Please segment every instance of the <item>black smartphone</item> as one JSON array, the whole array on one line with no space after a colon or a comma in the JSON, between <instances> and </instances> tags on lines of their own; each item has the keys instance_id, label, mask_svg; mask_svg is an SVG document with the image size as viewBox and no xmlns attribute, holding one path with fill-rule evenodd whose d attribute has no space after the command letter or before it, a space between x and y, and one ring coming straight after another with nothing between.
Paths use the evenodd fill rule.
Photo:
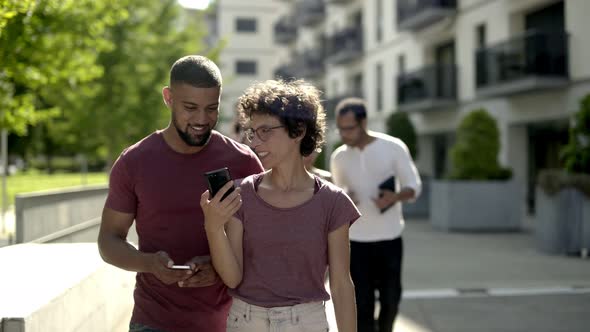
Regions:
<instances>
[{"instance_id":1,"label":"black smartphone","mask_svg":"<svg viewBox=\"0 0 590 332\"><path fill-rule=\"evenodd\" d=\"M395 183L395 178L396 177L392 176L382 182L379 186L379 190L387 190L391 191L396 192ZM396 204L393 204L381 209L380 212L383 213L385 212L390 208ZM379 195L382 196L382 194Z\"/></svg>"},{"instance_id":2,"label":"black smartphone","mask_svg":"<svg viewBox=\"0 0 590 332\"><path fill-rule=\"evenodd\" d=\"M223 168L207 172L204 174L207 180L210 194L212 199L217 193L227 182L232 181L230 173L228 167ZM234 191L233 185L224 195L221 200L225 199L230 193Z\"/></svg>"}]
</instances>

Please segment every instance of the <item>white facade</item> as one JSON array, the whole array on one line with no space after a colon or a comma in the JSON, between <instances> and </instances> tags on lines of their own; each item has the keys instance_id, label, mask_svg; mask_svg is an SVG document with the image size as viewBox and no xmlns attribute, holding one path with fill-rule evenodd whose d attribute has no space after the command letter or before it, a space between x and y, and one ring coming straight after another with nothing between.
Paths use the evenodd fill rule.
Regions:
<instances>
[{"instance_id":1,"label":"white facade","mask_svg":"<svg viewBox=\"0 0 590 332\"><path fill-rule=\"evenodd\" d=\"M286 49L274 43L273 23L289 8L288 2L277 0L261 0L253 2L246 2L239 0L217 0L216 5L215 23L217 32L216 41L221 42L225 45L220 54L219 63L223 78L223 88L219 126L219 130L227 134L232 134L232 130L237 100L246 88L254 82L273 78L275 69L285 55ZM240 63L245 64L244 72L239 70Z\"/></svg>"},{"instance_id":2,"label":"white facade","mask_svg":"<svg viewBox=\"0 0 590 332\"><path fill-rule=\"evenodd\" d=\"M500 163L511 168L517 181L530 184L541 167L556 167L558 146L567 138L567 129L572 113L578 110L580 99L590 92L590 0L460 0L430 1L414 0L324 0L325 12L322 21L310 26L297 25L298 36L281 58L268 62L277 65L289 62L289 54L322 45L326 54L323 70L310 80L323 90L326 100L346 95L361 94L369 105L369 125L372 130L385 131L385 118L393 111L408 111L419 135L417 164L422 174L438 177L444 176L451 166L446 156L454 138L454 132L464 115L474 109L484 108L497 119L501 135ZM409 107L401 92L398 76L403 73L405 77L426 72L434 64L436 68L444 64L453 66L453 84L441 84L441 72L436 69L436 80L443 90L451 87L455 90L451 99L438 97L419 104L419 108ZM541 60L533 60L551 47L536 45L536 36L561 31L567 32L563 74L547 78ZM360 55L349 55L346 61L333 61L331 37L357 22L362 29L362 45ZM315 0L284 1L283 9L295 16L300 15L299 5ZM235 49L231 40L223 57L225 67L235 56L249 54ZM420 10L412 15L398 17L398 10L417 5ZM328 149L338 138L332 123L328 136ZM478 65L476 54L477 49L486 49L486 60ZM251 43L242 36L236 44L246 48ZM271 78L273 67L261 73ZM327 103L327 113L333 112L333 104ZM535 64L531 75L528 60ZM434 3L434 11L424 3ZM435 19L420 21L429 15ZM518 74L517 80L509 77ZM245 13L245 8L236 12Z\"/></svg>"}]
</instances>

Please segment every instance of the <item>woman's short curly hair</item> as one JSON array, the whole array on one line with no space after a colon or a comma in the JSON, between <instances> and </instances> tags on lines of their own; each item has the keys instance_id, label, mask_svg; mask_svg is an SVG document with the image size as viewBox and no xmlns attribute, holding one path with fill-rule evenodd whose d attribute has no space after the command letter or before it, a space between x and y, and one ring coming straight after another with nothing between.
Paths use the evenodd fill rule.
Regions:
<instances>
[{"instance_id":1,"label":"woman's short curly hair","mask_svg":"<svg viewBox=\"0 0 590 332\"><path fill-rule=\"evenodd\" d=\"M283 80L268 80L256 83L249 87L239 99L238 108L242 125L246 125L254 114L275 116L279 118L280 123L286 127L290 138L294 138L305 132L300 147L301 156L307 156L323 145L325 136L326 118L325 112L320 100L320 90L302 80L287 81Z\"/></svg>"}]
</instances>

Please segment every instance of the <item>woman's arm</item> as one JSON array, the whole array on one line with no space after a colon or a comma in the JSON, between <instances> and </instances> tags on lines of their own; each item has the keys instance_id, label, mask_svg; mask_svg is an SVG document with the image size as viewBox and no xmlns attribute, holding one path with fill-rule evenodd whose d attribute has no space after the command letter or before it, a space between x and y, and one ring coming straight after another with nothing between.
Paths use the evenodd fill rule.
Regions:
<instances>
[{"instance_id":1,"label":"woman's arm","mask_svg":"<svg viewBox=\"0 0 590 332\"><path fill-rule=\"evenodd\" d=\"M213 265L218 274L226 285L230 288L236 288L241 282L243 273L242 264L242 243L243 227L241 221L233 217L226 225L225 229L217 230L206 230Z\"/></svg>"},{"instance_id":2,"label":"woman's arm","mask_svg":"<svg viewBox=\"0 0 590 332\"><path fill-rule=\"evenodd\" d=\"M357 324L356 319L357 316L356 311L354 287L350 274L350 257L349 234L349 225L345 224L328 234L329 273L330 287L332 299L334 306L338 331L342 332L351 331L356 331Z\"/></svg>"},{"instance_id":3,"label":"woman's arm","mask_svg":"<svg viewBox=\"0 0 590 332\"><path fill-rule=\"evenodd\" d=\"M226 285L231 288L235 288L241 283L242 277L242 237L243 231L242 222L232 216L238 211L241 206L240 188L237 189L221 201L221 197L232 187L233 183L229 182L209 201L209 192L206 191L202 194L200 204L203 210L205 221L205 229L209 244L210 252L213 265L218 274Z\"/></svg>"}]
</instances>

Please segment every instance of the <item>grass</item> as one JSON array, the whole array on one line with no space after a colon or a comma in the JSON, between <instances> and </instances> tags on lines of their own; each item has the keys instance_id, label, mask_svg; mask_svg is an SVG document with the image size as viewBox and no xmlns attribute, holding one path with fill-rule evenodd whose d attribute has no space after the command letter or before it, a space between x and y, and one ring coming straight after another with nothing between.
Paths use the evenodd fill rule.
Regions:
<instances>
[{"instance_id":1,"label":"grass","mask_svg":"<svg viewBox=\"0 0 590 332\"><path fill-rule=\"evenodd\" d=\"M66 188L67 187L80 186L85 184L90 185L107 184L107 174L102 172L98 173L88 173L84 181L81 173L69 173L47 174L36 171L20 173L7 177L7 186L8 206L14 205L14 198L16 194L26 193L45 190ZM2 202L2 197L0 192L0 205Z\"/></svg>"}]
</instances>

